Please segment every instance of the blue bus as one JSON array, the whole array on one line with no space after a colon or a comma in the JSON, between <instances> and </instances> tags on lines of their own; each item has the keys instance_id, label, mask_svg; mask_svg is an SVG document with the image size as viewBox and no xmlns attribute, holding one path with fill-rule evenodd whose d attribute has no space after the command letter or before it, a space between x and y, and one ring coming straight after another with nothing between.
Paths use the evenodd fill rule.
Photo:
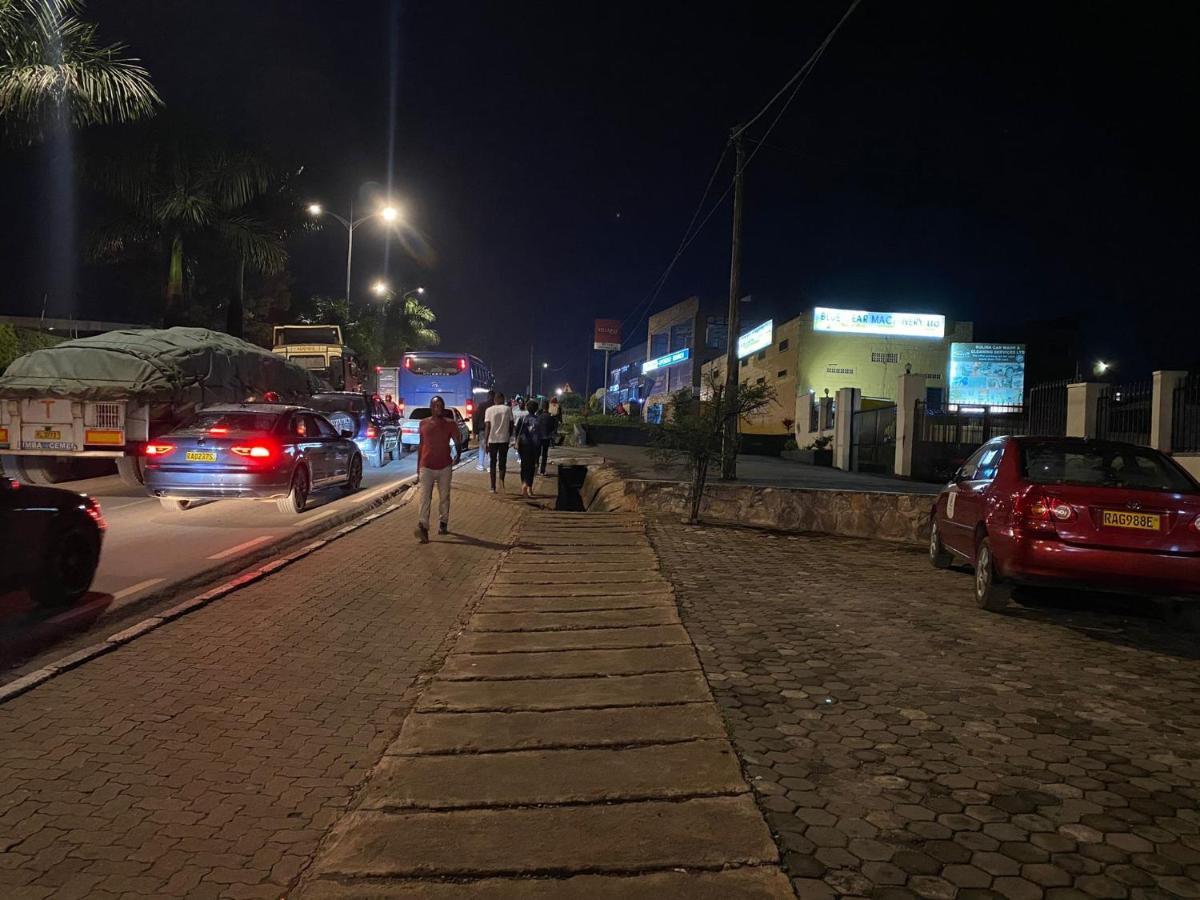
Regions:
<instances>
[{"instance_id":1,"label":"blue bus","mask_svg":"<svg viewBox=\"0 0 1200 900\"><path fill-rule=\"evenodd\" d=\"M407 412L419 407L427 407L435 394L443 397L448 408L455 407L470 424L477 403L495 386L495 380L490 370L481 360L471 354L440 351L413 351L405 353L399 373L399 400Z\"/></svg>"}]
</instances>

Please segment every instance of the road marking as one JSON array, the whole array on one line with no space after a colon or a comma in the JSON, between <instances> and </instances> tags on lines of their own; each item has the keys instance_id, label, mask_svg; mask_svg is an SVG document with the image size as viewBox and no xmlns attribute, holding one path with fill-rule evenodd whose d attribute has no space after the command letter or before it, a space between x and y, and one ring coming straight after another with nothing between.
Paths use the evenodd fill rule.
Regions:
<instances>
[{"instance_id":1,"label":"road marking","mask_svg":"<svg viewBox=\"0 0 1200 900\"><path fill-rule=\"evenodd\" d=\"M164 578L152 578L137 583L112 594L113 601L118 601L126 597L139 592L151 586L159 583L165 580Z\"/></svg>"},{"instance_id":2,"label":"road marking","mask_svg":"<svg viewBox=\"0 0 1200 900\"><path fill-rule=\"evenodd\" d=\"M236 554L266 541L272 540L273 536L269 535L263 535L207 557L210 560L219 560Z\"/></svg>"}]
</instances>

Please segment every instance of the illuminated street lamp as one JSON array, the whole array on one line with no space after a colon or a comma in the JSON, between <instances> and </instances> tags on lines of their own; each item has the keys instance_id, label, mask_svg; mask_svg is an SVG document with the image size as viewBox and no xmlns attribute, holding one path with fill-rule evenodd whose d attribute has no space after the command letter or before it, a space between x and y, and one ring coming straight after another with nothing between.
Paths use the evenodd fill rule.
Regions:
<instances>
[{"instance_id":1,"label":"illuminated street lamp","mask_svg":"<svg viewBox=\"0 0 1200 900\"><path fill-rule=\"evenodd\" d=\"M563 390L561 387L557 388L556 389L556 395L560 397L563 395Z\"/></svg>"},{"instance_id":2,"label":"illuminated street lamp","mask_svg":"<svg viewBox=\"0 0 1200 900\"><path fill-rule=\"evenodd\" d=\"M549 366L549 362L543 362L541 368L539 387L539 395L544 396L544 379L545 373Z\"/></svg>"},{"instance_id":3,"label":"illuminated street lamp","mask_svg":"<svg viewBox=\"0 0 1200 900\"><path fill-rule=\"evenodd\" d=\"M379 279L374 282L371 286L371 290L376 296L383 297L390 291L390 287L386 281Z\"/></svg>"},{"instance_id":4,"label":"illuminated street lamp","mask_svg":"<svg viewBox=\"0 0 1200 900\"><path fill-rule=\"evenodd\" d=\"M1094 366L1095 374L1100 375L1106 374L1108 370L1112 368L1112 364L1104 361L1097 361Z\"/></svg>"},{"instance_id":5,"label":"illuminated street lamp","mask_svg":"<svg viewBox=\"0 0 1200 900\"><path fill-rule=\"evenodd\" d=\"M306 208L310 216L316 218L326 215L334 219L346 228L348 234L346 268L346 297L347 307L349 311L351 299L351 283L353 238L354 230L360 225L372 219L379 218L390 224L396 223L401 217L401 212L396 206L389 204L384 206L367 215L355 219L353 202L351 202L349 219L327 210L320 203L314 202L309 204Z\"/></svg>"}]
</instances>

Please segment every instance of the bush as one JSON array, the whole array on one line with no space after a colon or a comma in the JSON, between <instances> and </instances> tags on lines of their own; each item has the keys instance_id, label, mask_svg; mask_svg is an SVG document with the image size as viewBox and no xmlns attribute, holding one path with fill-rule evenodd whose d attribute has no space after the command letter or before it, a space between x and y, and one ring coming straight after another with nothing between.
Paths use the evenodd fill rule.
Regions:
<instances>
[{"instance_id":1,"label":"bush","mask_svg":"<svg viewBox=\"0 0 1200 900\"><path fill-rule=\"evenodd\" d=\"M65 338L56 336L40 331L16 328L6 325L0 325L0 372L4 371L16 358L34 350L52 347L62 342Z\"/></svg>"}]
</instances>

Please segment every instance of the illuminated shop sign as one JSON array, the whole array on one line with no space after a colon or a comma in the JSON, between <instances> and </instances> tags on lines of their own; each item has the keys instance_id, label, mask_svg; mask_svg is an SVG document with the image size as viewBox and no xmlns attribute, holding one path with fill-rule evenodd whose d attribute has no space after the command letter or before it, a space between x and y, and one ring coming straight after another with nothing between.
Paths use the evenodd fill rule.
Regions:
<instances>
[{"instance_id":1,"label":"illuminated shop sign","mask_svg":"<svg viewBox=\"0 0 1200 900\"><path fill-rule=\"evenodd\" d=\"M738 340L737 347L737 357L741 358L769 346L772 342L773 334L773 320L768 320L755 328L741 335Z\"/></svg>"},{"instance_id":2,"label":"illuminated shop sign","mask_svg":"<svg viewBox=\"0 0 1200 900\"><path fill-rule=\"evenodd\" d=\"M951 343L949 370L949 403L957 404L1021 406L1024 398L1025 346L1020 344L960 343Z\"/></svg>"},{"instance_id":3,"label":"illuminated shop sign","mask_svg":"<svg viewBox=\"0 0 1200 900\"><path fill-rule=\"evenodd\" d=\"M944 315L896 312L876 312L819 307L815 307L813 317L815 331L931 338L943 338L945 331L945 319Z\"/></svg>"},{"instance_id":4,"label":"illuminated shop sign","mask_svg":"<svg viewBox=\"0 0 1200 900\"><path fill-rule=\"evenodd\" d=\"M666 368L688 360L690 357L690 348L684 348L682 349L660 357L650 360L643 364L642 371L645 374L662 368Z\"/></svg>"}]
</instances>

